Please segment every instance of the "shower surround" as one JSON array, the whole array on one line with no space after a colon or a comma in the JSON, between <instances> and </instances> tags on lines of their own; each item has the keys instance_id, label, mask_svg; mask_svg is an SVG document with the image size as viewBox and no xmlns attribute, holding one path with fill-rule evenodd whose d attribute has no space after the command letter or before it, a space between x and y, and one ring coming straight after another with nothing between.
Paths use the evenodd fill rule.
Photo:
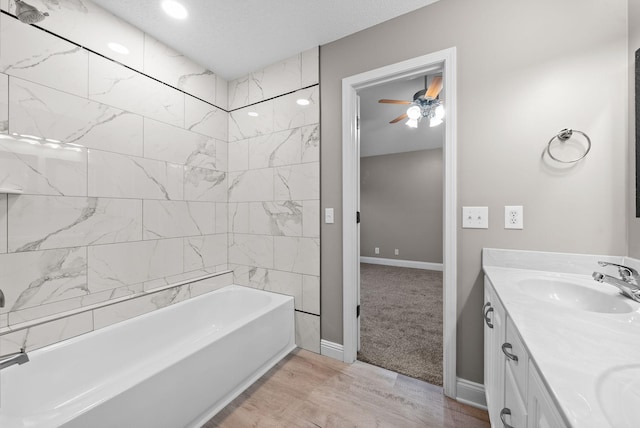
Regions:
<instances>
[{"instance_id":1,"label":"shower surround","mask_svg":"<svg viewBox=\"0 0 640 428\"><path fill-rule=\"evenodd\" d=\"M229 263L234 272L234 283L295 296L296 343L306 349L320 353L320 316L319 157L319 110L318 49L312 49L239 79L229 82L229 105L230 109L228 154L229 212Z\"/></svg>"},{"instance_id":2,"label":"shower surround","mask_svg":"<svg viewBox=\"0 0 640 428\"><path fill-rule=\"evenodd\" d=\"M0 15L0 187L20 187L24 195L0 195L0 286L7 297L7 307L0 309L0 348L3 354L25 346L28 351L189 298L193 284L149 293L159 287L217 272L220 276L204 282L211 290L232 282L232 268L236 283L295 296L298 345L319 352L319 303L318 50L312 49L231 84L88 1L64 2L35 0L30 3L52 15L39 25L60 37L23 24L4 14ZM112 52L106 44L114 41L128 48L128 55ZM14 2L0 1L1 10L12 12ZM294 103L302 97L312 100L307 107ZM246 228L240 226L238 213L246 216ZM256 118L246 115L249 109L262 113ZM108 306L104 305L128 297L136 298ZM228 107L228 87L233 93Z\"/></svg>"}]
</instances>

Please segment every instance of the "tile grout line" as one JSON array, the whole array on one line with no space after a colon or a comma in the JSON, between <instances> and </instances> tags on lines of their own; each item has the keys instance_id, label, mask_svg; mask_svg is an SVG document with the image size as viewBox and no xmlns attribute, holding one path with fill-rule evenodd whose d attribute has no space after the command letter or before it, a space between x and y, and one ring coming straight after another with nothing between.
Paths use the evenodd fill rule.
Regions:
<instances>
[{"instance_id":1,"label":"tile grout line","mask_svg":"<svg viewBox=\"0 0 640 428\"><path fill-rule=\"evenodd\" d=\"M10 94L11 88L10 81L12 76L7 75L7 130L6 128L7 134L5 135L10 135L11 111L11 105L10 100L11 92ZM9 195L7 194L5 195L6 221L6 237L5 254L9 254ZM7 325L8 323L8 311L7 313Z\"/></svg>"},{"instance_id":2,"label":"tile grout line","mask_svg":"<svg viewBox=\"0 0 640 428\"><path fill-rule=\"evenodd\" d=\"M52 31L34 24L30 24L30 26L38 29L73 45L114 63L115 63L132 71L155 81L182 93L183 94L191 96L207 104L229 113L229 111L199 97L191 94L170 84L147 74L98 52L88 47L82 45L56 33ZM14 15L4 10L0 10L0 13L17 20L18 18Z\"/></svg>"},{"instance_id":3,"label":"tile grout line","mask_svg":"<svg viewBox=\"0 0 640 428\"><path fill-rule=\"evenodd\" d=\"M165 285L131 294L113 299L104 300L104 301L58 313L15 324L0 328L0 337L12 333L67 318L83 313L110 306L116 305L127 301L154 294L174 288L180 287L184 285L199 282L207 279L232 273L229 269L218 272L210 273L189 279L176 282L176 283Z\"/></svg>"},{"instance_id":4,"label":"tile grout line","mask_svg":"<svg viewBox=\"0 0 640 428\"><path fill-rule=\"evenodd\" d=\"M269 101L289 95L302 90L309 89L316 86L319 86L319 82L276 95L262 100L251 103L241 107L237 107L233 109L226 109L183 90L134 68L89 48L71 40L52 31L34 24L29 25L82 49L128 69L138 74L146 77L186 95L190 96L227 113L231 113L244 108L254 106L263 102ZM4 10L0 10L0 13L17 20L18 18L12 14Z\"/></svg>"}]
</instances>

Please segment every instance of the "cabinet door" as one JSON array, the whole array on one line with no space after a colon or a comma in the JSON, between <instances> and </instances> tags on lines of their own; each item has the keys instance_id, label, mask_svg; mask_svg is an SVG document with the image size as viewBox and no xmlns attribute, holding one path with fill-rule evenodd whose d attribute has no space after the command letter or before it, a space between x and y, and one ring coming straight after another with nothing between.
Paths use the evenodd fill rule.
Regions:
<instances>
[{"instance_id":1,"label":"cabinet door","mask_svg":"<svg viewBox=\"0 0 640 428\"><path fill-rule=\"evenodd\" d=\"M562 418L551 397L547 391L535 366L530 361L528 373L528 399L527 403L528 411L528 428L566 428L567 426Z\"/></svg>"},{"instance_id":2,"label":"cabinet door","mask_svg":"<svg viewBox=\"0 0 640 428\"><path fill-rule=\"evenodd\" d=\"M502 419L499 426L507 428L527 428L527 411L525 403L519 391L513 372L510 367L507 366L505 373L505 388L504 407L501 411L499 416Z\"/></svg>"},{"instance_id":3,"label":"cabinet door","mask_svg":"<svg viewBox=\"0 0 640 428\"><path fill-rule=\"evenodd\" d=\"M493 368L492 359L493 355L492 350L492 333L493 331L489 313L491 306L491 295L489 286L485 284L484 295L483 318L484 342L484 382L487 399L489 403L491 394L493 392L491 387L490 382L493 377Z\"/></svg>"},{"instance_id":4,"label":"cabinet door","mask_svg":"<svg viewBox=\"0 0 640 428\"><path fill-rule=\"evenodd\" d=\"M500 426L500 412L504 406L504 377L506 360L502 352L501 347L505 339L505 310L496 295L489 280L485 276L485 304L483 312L484 334L485 342L484 347L485 369L485 389L487 400L487 405L490 418L494 426Z\"/></svg>"},{"instance_id":5,"label":"cabinet door","mask_svg":"<svg viewBox=\"0 0 640 428\"><path fill-rule=\"evenodd\" d=\"M515 327L511 318L507 317L506 322L506 333L505 342L502 346L502 350L506 357L506 366L510 369L512 373L520 394L526 403L527 397L527 385L528 353Z\"/></svg>"}]
</instances>

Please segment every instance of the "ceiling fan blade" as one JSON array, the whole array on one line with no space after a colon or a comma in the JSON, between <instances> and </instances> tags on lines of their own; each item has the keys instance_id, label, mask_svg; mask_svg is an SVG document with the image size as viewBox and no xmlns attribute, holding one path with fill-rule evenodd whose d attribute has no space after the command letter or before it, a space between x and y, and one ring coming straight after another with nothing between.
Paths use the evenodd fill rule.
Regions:
<instances>
[{"instance_id":1,"label":"ceiling fan blade","mask_svg":"<svg viewBox=\"0 0 640 428\"><path fill-rule=\"evenodd\" d=\"M381 103L400 104L406 104L404 105L412 104L412 101L395 100L385 99L381 99L377 102Z\"/></svg>"},{"instance_id":2,"label":"ceiling fan blade","mask_svg":"<svg viewBox=\"0 0 640 428\"><path fill-rule=\"evenodd\" d=\"M405 113L390 121L389 123L392 124L396 123L402 120L407 118L409 116Z\"/></svg>"},{"instance_id":3,"label":"ceiling fan blade","mask_svg":"<svg viewBox=\"0 0 640 428\"><path fill-rule=\"evenodd\" d=\"M431 98L435 99L439 94L441 91L443 86L442 77L438 76L434 77L430 85L425 94L425 98Z\"/></svg>"}]
</instances>

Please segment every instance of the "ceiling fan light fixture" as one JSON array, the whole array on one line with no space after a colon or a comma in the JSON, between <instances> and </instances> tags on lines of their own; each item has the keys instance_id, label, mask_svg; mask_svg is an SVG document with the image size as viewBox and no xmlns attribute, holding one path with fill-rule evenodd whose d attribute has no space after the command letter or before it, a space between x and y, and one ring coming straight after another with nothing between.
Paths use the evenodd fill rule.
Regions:
<instances>
[{"instance_id":1,"label":"ceiling fan light fixture","mask_svg":"<svg viewBox=\"0 0 640 428\"><path fill-rule=\"evenodd\" d=\"M407 126L411 128L417 128L418 126L418 119L409 118L406 123Z\"/></svg>"},{"instance_id":2,"label":"ceiling fan light fixture","mask_svg":"<svg viewBox=\"0 0 640 428\"><path fill-rule=\"evenodd\" d=\"M441 104L439 104L435 109L434 114L434 118L437 118L441 120L444 118L445 113L444 106Z\"/></svg>"},{"instance_id":3,"label":"ceiling fan light fixture","mask_svg":"<svg viewBox=\"0 0 640 428\"><path fill-rule=\"evenodd\" d=\"M416 125L417 123L417 119L418 119L422 116L422 112L420 107L416 105L412 105L414 106L409 107L406 112L409 119L412 120L416 120Z\"/></svg>"},{"instance_id":4,"label":"ceiling fan light fixture","mask_svg":"<svg viewBox=\"0 0 640 428\"><path fill-rule=\"evenodd\" d=\"M440 125L443 121L445 113L444 108L442 104L439 104L433 111L432 115L430 119L430 127L434 127Z\"/></svg>"}]
</instances>

